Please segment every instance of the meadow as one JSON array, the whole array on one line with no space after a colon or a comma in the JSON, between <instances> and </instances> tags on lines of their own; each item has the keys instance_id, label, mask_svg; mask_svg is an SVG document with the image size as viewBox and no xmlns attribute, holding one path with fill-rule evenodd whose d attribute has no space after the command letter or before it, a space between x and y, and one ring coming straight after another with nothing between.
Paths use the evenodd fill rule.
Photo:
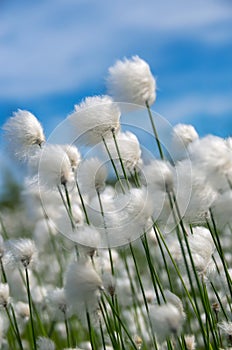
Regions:
<instances>
[{"instance_id":1,"label":"meadow","mask_svg":"<svg viewBox=\"0 0 232 350\"><path fill-rule=\"evenodd\" d=\"M230 349L232 345L231 299L232 295L232 242L231 238L232 220L232 138L224 139L214 135L200 137L192 125L178 124L173 127L167 141L161 140L152 106L156 99L156 82L147 63L136 56L118 62L110 68L107 81L107 95L86 97L66 118L59 127L59 131L70 132L70 142L63 144L54 143L47 137L38 119L30 111L22 110L15 111L3 126L4 137L6 149L13 162L20 165L23 176L18 183L11 182L9 175L0 203L0 349L66 350L70 349L95 350L159 350ZM121 116L125 113L133 114L142 109L144 118L151 124L154 153L149 150L147 157L136 133L122 129Z\"/></svg>"}]
</instances>

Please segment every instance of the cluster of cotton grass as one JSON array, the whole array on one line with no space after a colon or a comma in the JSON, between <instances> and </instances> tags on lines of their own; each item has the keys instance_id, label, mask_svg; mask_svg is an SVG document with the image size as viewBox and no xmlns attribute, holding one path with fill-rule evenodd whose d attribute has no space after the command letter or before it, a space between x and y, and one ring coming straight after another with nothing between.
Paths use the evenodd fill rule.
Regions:
<instances>
[{"instance_id":1,"label":"cluster of cotton grass","mask_svg":"<svg viewBox=\"0 0 232 350\"><path fill-rule=\"evenodd\" d=\"M193 126L180 124L174 127L171 139L172 159L164 152L150 108L156 97L156 83L147 63L138 56L115 63L109 70L107 85L109 96L88 97L65 119L76 135L77 144L50 144L46 142L42 126L33 114L19 109L3 126L8 147L15 159L26 164L26 173L18 209L13 212L6 209L0 214L0 265L1 273L0 296L0 339L1 349L32 349L36 350L71 349L93 350L130 349L186 349L229 349L232 344L232 321L231 317L232 277L231 231L232 225L232 142L212 135L200 139ZM120 125L120 105L116 102L124 102L146 108L160 156L147 163L143 161L141 147L137 137L129 131L123 132ZM84 158L76 146L92 147L99 146L99 156Z\"/></svg>"}]
</instances>

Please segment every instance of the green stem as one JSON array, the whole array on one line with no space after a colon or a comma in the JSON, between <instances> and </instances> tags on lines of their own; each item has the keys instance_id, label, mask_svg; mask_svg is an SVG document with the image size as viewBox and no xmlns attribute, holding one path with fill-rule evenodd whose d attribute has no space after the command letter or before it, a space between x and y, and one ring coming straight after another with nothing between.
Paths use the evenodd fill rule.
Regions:
<instances>
[{"instance_id":1,"label":"green stem","mask_svg":"<svg viewBox=\"0 0 232 350\"><path fill-rule=\"evenodd\" d=\"M67 345L69 349L71 347L70 340L70 334L69 330L68 321L66 316L66 312L64 312L64 318L66 333L67 341Z\"/></svg>"},{"instance_id":2,"label":"green stem","mask_svg":"<svg viewBox=\"0 0 232 350\"><path fill-rule=\"evenodd\" d=\"M108 235L106 223L105 218L103 206L100 193L98 189L96 189L97 194L100 207L101 215L103 220L104 230L105 228L105 233L107 241L109 257L110 260L111 270L112 275L114 276L115 273L113 263L112 253L110 248Z\"/></svg>"},{"instance_id":3,"label":"green stem","mask_svg":"<svg viewBox=\"0 0 232 350\"><path fill-rule=\"evenodd\" d=\"M36 307L34 302L32 300L32 306L37 322L40 328L40 330L43 336L47 337L47 333L42 322Z\"/></svg>"},{"instance_id":4,"label":"green stem","mask_svg":"<svg viewBox=\"0 0 232 350\"><path fill-rule=\"evenodd\" d=\"M26 266L25 268L26 280L26 284L28 299L30 314L30 318L31 330L33 341L34 346L34 350L37 350L36 338L34 325L33 316L33 312L31 296L30 289L29 279L28 270Z\"/></svg>"},{"instance_id":5,"label":"green stem","mask_svg":"<svg viewBox=\"0 0 232 350\"><path fill-rule=\"evenodd\" d=\"M106 294L104 292L104 295L110 306L111 307L112 311L115 315L125 332L131 343L131 344L135 350L137 350L137 347L132 338L129 332L121 319L112 303Z\"/></svg>"},{"instance_id":6,"label":"green stem","mask_svg":"<svg viewBox=\"0 0 232 350\"><path fill-rule=\"evenodd\" d=\"M72 208L70 199L68 191L67 184L65 183L63 184L65 191L66 199L69 211L69 214L71 222L72 228L75 229L75 225L73 217Z\"/></svg>"},{"instance_id":7,"label":"green stem","mask_svg":"<svg viewBox=\"0 0 232 350\"><path fill-rule=\"evenodd\" d=\"M137 304L139 307L140 303L140 300L139 302L136 290L136 287L134 286L133 279L131 275L127 261L126 254L124 253L122 257L124 262L128 278L129 278L131 292L132 292L133 299L132 299L134 311L136 321L135 322L138 329L140 333L138 334L142 334L141 326L139 321L139 317L137 309ZM141 312L144 320L145 323L147 321L143 312Z\"/></svg>"},{"instance_id":8,"label":"green stem","mask_svg":"<svg viewBox=\"0 0 232 350\"><path fill-rule=\"evenodd\" d=\"M188 236L188 234L184 226L183 220L182 217L178 203L174 191L172 191L170 195L172 195L174 206L175 204L176 213L177 211L177 216L179 220L181 229L182 229L183 235Z\"/></svg>"},{"instance_id":9,"label":"green stem","mask_svg":"<svg viewBox=\"0 0 232 350\"><path fill-rule=\"evenodd\" d=\"M173 350L173 346L171 340L169 339L166 340L168 350Z\"/></svg>"},{"instance_id":10,"label":"green stem","mask_svg":"<svg viewBox=\"0 0 232 350\"><path fill-rule=\"evenodd\" d=\"M15 335L19 345L20 349L23 350L22 341L21 343L21 338L17 324L17 322L15 319L15 326L11 318L11 316L7 306L5 306L5 310L7 314L10 324L11 328Z\"/></svg>"},{"instance_id":11,"label":"green stem","mask_svg":"<svg viewBox=\"0 0 232 350\"><path fill-rule=\"evenodd\" d=\"M194 288L192 282L191 276L189 276L190 272L187 264L186 268L187 272L190 283L191 289L192 291L195 304L194 303L186 285L184 281L181 273L174 259L173 258L171 253L159 228L156 226L163 244L168 254L175 269L183 287L188 298L190 302L194 312L197 317L202 332L204 343L206 348L208 348L207 344L206 335L206 331L205 331L201 317L201 312L200 312L195 293ZM183 249L183 248L184 247L180 248Z\"/></svg>"},{"instance_id":12,"label":"green stem","mask_svg":"<svg viewBox=\"0 0 232 350\"><path fill-rule=\"evenodd\" d=\"M155 266L157 265L153 262L152 257L150 251L149 245L147 239L147 232L144 232L143 241L145 243L147 254L151 268L151 270L155 277L156 282L159 288L161 294L164 301L165 303L166 301L166 299L164 293L162 284L160 280L159 275Z\"/></svg>"},{"instance_id":13,"label":"green stem","mask_svg":"<svg viewBox=\"0 0 232 350\"><path fill-rule=\"evenodd\" d=\"M218 335L220 344L220 348L223 348L223 344L221 334L220 327L218 327L219 321L218 313L215 309L214 312L216 321L215 322L215 326L218 331Z\"/></svg>"},{"instance_id":14,"label":"green stem","mask_svg":"<svg viewBox=\"0 0 232 350\"><path fill-rule=\"evenodd\" d=\"M121 179L119 175L113 159L112 158L111 154L110 153L109 149L105 140L103 136L102 138L103 142L104 145L110 160L112 165L115 172L115 174L119 183L123 193L125 194L125 190L122 183Z\"/></svg>"},{"instance_id":15,"label":"green stem","mask_svg":"<svg viewBox=\"0 0 232 350\"><path fill-rule=\"evenodd\" d=\"M154 344L155 349L158 349L157 346L154 333L153 332L153 328L151 322L149 310L148 306L144 289L143 284L141 279L140 274L137 263L135 255L133 249L131 242L130 245L129 243L130 249L134 263L136 272L138 278L139 284L142 294L145 306L147 312L148 320L152 335L152 339ZM158 298L158 294L157 292L157 296Z\"/></svg>"},{"instance_id":16,"label":"green stem","mask_svg":"<svg viewBox=\"0 0 232 350\"><path fill-rule=\"evenodd\" d=\"M216 269L217 272L219 276L221 275L221 271L220 270L217 262L214 256L215 255L212 255L212 259L215 265Z\"/></svg>"},{"instance_id":17,"label":"green stem","mask_svg":"<svg viewBox=\"0 0 232 350\"><path fill-rule=\"evenodd\" d=\"M130 185L126 171L126 169L125 169L121 155L118 144L116 137L115 132L116 131L112 130L112 133L116 149L119 159L120 163L123 173L124 177L126 180L127 185L128 189L130 189Z\"/></svg>"},{"instance_id":18,"label":"green stem","mask_svg":"<svg viewBox=\"0 0 232 350\"><path fill-rule=\"evenodd\" d=\"M92 350L95 350L95 346L93 333L91 324L89 312L88 311L86 307L86 316L88 327L90 341L91 347Z\"/></svg>"},{"instance_id":19,"label":"green stem","mask_svg":"<svg viewBox=\"0 0 232 350\"><path fill-rule=\"evenodd\" d=\"M5 283L7 283L7 278L3 264L2 257L0 257L0 265L2 273L3 281Z\"/></svg>"},{"instance_id":20,"label":"green stem","mask_svg":"<svg viewBox=\"0 0 232 350\"><path fill-rule=\"evenodd\" d=\"M103 350L106 350L106 347L104 335L103 331L102 326L101 320L99 320L99 323L101 336L103 348Z\"/></svg>"},{"instance_id":21,"label":"green stem","mask_svg":"<svg viewBox=\"0 0 232 350\"><path fill-rule=\"evenodd\" d=\"M36 319L41 331L42 335L46 337L47 336L47 332L46 332L42 322L40 318L39 314L35 305L35 304L31 298L31 302L32 308L34 312ZM23 283L26 289L27 289L27 284L24 276L21 269L18 270ZM29 306L30 308L30 305Z\"/></svg>"},{"instance_id":22,"label":"green stem","mask_svg":"<svg viewBox=\"0 0 232 350\"><path fill-rule=\"evenodd\" d=\"M122 350L126 350L125 347L123 339L122 330L121 324L119 323L118 322L118 326L121 342ZM118 302L117 296L115 293L114 298L116 310L118 314L119 316L120 314L120 310Z\"/></svg>"},{"instance_id":23,"label":"green stem","mask_svg":"<svg viewBox=\"0 0 232 350\"><path fill-rule=\"evenodd\" d=\"M19 330L17 321L13 306L11 304L10 307L13 318L14 322L16 331L18 336L18 340L20 344L20 348L23 349L22 342L21 343L21 338Z\"/></svg>"},{"instance_id":24,"label":"green stem","mask_svg":"<svg viewBox=\"0 0 232 350\"><path fill-rule=\"evenodd\" d=\"M50 339L53 333L55 328L56 322L55 320L52 320L51 324L50 322L50 327L48 331L48 336Z\"/></svg>"},{"instance_id":25,"label":"green stem","mask_svg":"<svg viewBox=\"0 0 232 350\"><path fill-rule=\"evenodd\" d=\"M215 330L217 327L218 326L214 324L213 311L210 304L207 289L204 281L202 277L202 285L203 293L202 297L204 301L204 307L206 318L206 319L208 322L212 337L216 347L219 347L219 344L220 340L217 333Z\"/></svg>"},{"instance_id":26,"label":"green stem","mask_svg":"<svg viewBox=\"0 0 232 350\"><path fill-rule=\"evenodd\" d=\"M187 235L181 216L177 201L174 193L172 191L173 199L173 200L177 213L181 228L182 228L184 241L186 246L192 269L197 284L198 290L200 294L202 305L204 309L206 318L207 341L209 342L209 332L208 328L209 326L216 348L218 344L213 328L211 314L211 308L208 307L207 298L208 297L207 292L204 288L203 290L202 287L200 283L199 278L194 262L188 240ZM176 223L177 227L176 225L177 230L176 230L181 249L189 279L194 296L195 295L194 286L193 288L192 280L188 264L185 251L182 240L180 236L178 225L178 223ZM197 304L197 299L195 299L195 303Z\"/></svg>"},{"instance_id":27,"label":"green stem","mask_svg":"<svg viewBox=\"0 0 232 350\"><path fill-rule=\"evenodd\" d=\"M209 209L211 219L213 226L213 230L210 225L207 219L206 221L209 229L215 245L220 257L222 263L226 278L230 294L230 297L232 297L232 280L228 271L228 267L221 244L215 221L213 215L211 208L210 211Z\"/></svg>"},{"instance_id":28,"label":"green stem","mask_svg":"<svg viewBox=\"0 0 232 350\"><path fill-rule=\"evenodd\" d=\"M128 171L130 172L130 177L132 180L135 187L137 188L141 187L137 181L137 180L133 172L132 171Z\"/></svg>"},{"instance_id":29,"label":"green stem","mask_svg":"<svg viewBox=\"0 0 232 350\"><path fill-rule=\"evenodd\" d=\"M5 239L9 239L8 233L7 232L2 218L0 214L0 223L2 228L3 234L4 232L4 237Z\"/></svg>"},{"instance_id":30,"label":"green stem","mask_svg":"<svg viewBox=\"0 0 232 350\"><path fill-rule=\"evenodd\" d=\"M123 348L123 342L121 334L119 330L119 328L120 328L118 323L117 320L117 319L114 313L113 312L113 316L114 326L116 331L116 335L118 343L120 343L120 340ZM114 297L115 296L111 295L111 301L113 306L115 307Z\"/></svg>"},{"instance_id":31,"label":"green stem","mask_svg":"<svg viewBox=\"0 0 232 350\"><path fill-rule=\"evenodd\" d=\"M100 303L99 301L99 308L100 308L107 331L107 335L109 336L112 343L114 349L120 350L120 347L116 340L114 332L112 331L113 327L111 326L110 319L109 320L107 309L103 297Z\"/></svg>"},{"instance_id":32,"label":"green stem","mask_svg":"<svg viewBox=\"0 0 232 350\"><path fill-rule=\"evenodd\" d=\"M173 292L174 288L173 290L172 280L169 269L165 255L164 250L162 245L162 241L161 243L160 238L157 231L156 227L153 227L156 237L157 241L162 257L162 259L164 263L165 269L167 273L170 289L171 292Z\"/></svg>"},{"instance_id":33,"label":"green stem","mask_svg":"<svg viewBox=\"0 0 232 350\"><path fill-rule=\"evenodd\" d=\"M90 225L90 223L87 212L83 197L81 193L80 187L77 180L75 180L75 182L78 192L81 202L82 207L84 212L87 224Z\"/></svg>"},{"instance_id":34,"label":"green stem","mask_svg":"<svg viewBox=\"0 0 232 350\"><path fill-rule=\"evenodd\" d=\"M215 294L218 302L220 306L224 316L227 322L228 322L228 317L226 313L225 309L221 301L221 299L213 283L211 282L210 281L211 287L212 287Z\"/></svg>"},{"instance_id":35,"label":"green stem","mask_svg":"<svg viewBox=\"0 0 232 350\"><path fill-rule=\"evenodd\" d=\"M134 167L134 176L136 183L138 187L142 187L141 186L139 175L137 171L136 167Z\"/></svg>"},{"instance_id":36,"label":"green stem","mask_svg":"<svg viewBox=\"0 0 232 350\"><path fill-rule=\"evenodd\" d=\"M147 108L151 124L153 131L155 137L159 152L161 159L164 160L164 156L163 152L159 138L158 134L153 118L150 107L148 101L146 101L145 104Z\"/></svg>"},{"instance_id":37,"label":"green stem","mask_svg":"<svg viewBox=\"0 0 232 350\"><path fill-rule=\"evenodd\" d=\"M72 229L76 228L75 227L75 223L74 225L73 219L70 213L69 207L67 205L61 189L59 185L57 185L57 188L61 197L63 203L67 212L71 223Z\"/></svg>"}]
</instances>

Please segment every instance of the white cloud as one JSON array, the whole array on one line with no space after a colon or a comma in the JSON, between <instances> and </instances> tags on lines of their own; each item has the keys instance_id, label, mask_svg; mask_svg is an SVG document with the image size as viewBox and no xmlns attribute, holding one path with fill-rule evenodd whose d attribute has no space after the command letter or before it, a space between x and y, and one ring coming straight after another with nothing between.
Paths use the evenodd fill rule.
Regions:
<instances>
[{"instance_id":1,"label":"white cloud","mask_svg":"<svg viewBox=\"0 0 232 350\"><path fill-rule=\"evenodd\" d=\"M4 88L0 93L3 98L10 95L15 97L28 96L38 94L44 94L72 88L81 85L85 79L88 80L98 71L97 65L104 60L100 61L102 54L99 50L107 39L106 35L103 35L104 29L100 23L95 29L90 23L90 27L78 16L67 23L59 23L59 12L62 12L63 7L57 9L57 4L52 5L44 4L35 10L22 9L19 14L15 13L12 20L10 12L4 19L3 28L4 37L8 40L3 40L3 33L0 45L0 77L4 83ZM95 41L92 34L97 36ZM72 8L68 9L71 15ZM95 51L95 57L92 56Z\"/></svg>"},{"instance_id":2,"label":"white cloud","mask_svg":"<svg viewBox=\"0 0 232 350\"><path fill-rule=\"evenodd\" d=\"M146 7L143 2L135 6L131 7L130 11L129 24L139 24L145 27L152 28L156 28L165 31L174 30L174 31L186 29L187 32L191 29L195 29L204 27L231 19L232 13L232 9L230 4L224 4L214 1L204 0L206 1L198 0L193 1L179 0L174 1L170 0L168 0L157 3L150 1Z\"/></svg>"},{"instance_id":3,"label":"white cloud","mask_svg":"<svg viewBox=\"0 0 232 350\"><path fill-rule=\"evenodd\" d=\"M10 97L17 98L35 96L76 88L86 83L99 79L103 80L102 74L106 73L107 67L115 57L114 53L125 55L123 51L127 45L131 45L132 51L134 46L133 30L143 32L144 39L151 40L153 47L165 45L165 40L190 35L209 43L221 43L231 38L230 31L224 29L225 23L232 18L231 5L220 5L217 1L207 0L187 0L167 0L163 2L151 0L136 3L134 0L111 2L104 0L97 1L91 0L49 0L31 4L27 3L6 7L0 17L0 87L0 97L5 98ZM211 28L224 28L219 30Z\"/></svg>"},{"instance_id":4,"label":"white cloud","mask_svg":"<svg viewBox=\"0 0 232 350\"><path fill-rule=\"evenodd\" d=\"M173 122L179 122L185 120L194 120L194 116L202 115L202 117L207 116L212 116L212 118L221 118L221 115L225 114L232 113L232 101L231 96L227 96L219 94L209 96L201 95L193 95L189 94L182 97L173 101L169 101L164 104L160 103L157 111L165 118ZM156 111L156 105L152 108Z\"/></svg>"}]
</instances>

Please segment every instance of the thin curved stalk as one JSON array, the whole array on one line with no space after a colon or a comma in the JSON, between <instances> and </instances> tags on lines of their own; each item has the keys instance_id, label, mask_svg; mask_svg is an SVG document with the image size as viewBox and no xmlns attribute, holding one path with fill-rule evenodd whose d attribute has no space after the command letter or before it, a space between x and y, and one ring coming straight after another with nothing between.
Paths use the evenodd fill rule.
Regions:
<instances>
[{"instance_id":1,"label":"thin curved stalk","mask_svg":"<svg viewBox=\"0 0 232 350\"><path fill-rule=\"evenodd\" d=\"M119 159L120 163L123 173L125 179L127 184L128 189L130 189L130 182L129 182L125 167L124 166L124 165L121 155L120 151L116 137L115 132L116 131L112 130L113 139L115 144L116 149Z\"/></svg>"},{"instance_id":2,"label":"thin curved stalk","mask_svg":"<svg viewBox=\"0 0 232 350\"><path fill-rule=\"evenodd\" d=\"M75 180L75 182L78 192L81 202L82 207L84 212L87 224L90 225L90 223L87 212L83 197L81 193L80 187L77 180Z\"/></svg>"},{"instance_id":3,"label":"thin curved stalk","mask_svg":"<svg viewBox=\"0 0 232 350\"><path fill-rule=\"evenodd\" d=\"M104 145L110 160L114 170L116 176L121 188L123 193L125 194L125 190L122 183L121 179L119 175L116 167L110 152L104 137L102 136L103 143Z\"/></svg>"},{"instance_id":4,"label":"thin curved stalk","mask_svg":"<svg viewBox=\"0 0 232 350\"><path fill-rule=\"evenodd\" d=\"M28 273L28 269L26 268L25 267L26 281L26 285L28 298L28 302L30 311L30 321L32 337L33 340L34 350L37 350L36 338L35 331L34 323L33 318L33 312L31 296L30 289L29 277Z\"/></svg>"},{"instance_id":5,"label":"thin curved stalk","mask_svg":"<svg viewBox=\"0 0 232 350\"><path fill-rule=\"evenodd\" d=\"M109 257L110 260L111 270L112 275L114 276L115 273L114 268L112 254L111 249L109 245L109 241L108 236L106 223L105 218L103 206L100 193L98 189L96 189L97 194L100 207L101 214L103 221L106 237L107 241Z\"/></svg>"},{"instance_id":6,"label":"thin curved stalk","mask_svg":"<svg viewBox=\"0 0 232 350\"><path fill-rule=\"evenodd\" d=\"M153 118L150 107L148 101L146 101L145 104L147 108L151 124L153 132L155 137L159 152L161 159L164 160L164 156L161 144L159 138L158 134Z\"/></svg>"},{"instance_id":7,"label":"thin curved stalk","mask_svg":"<svg viewBox=\"0 0 232 350\"><path fill-rule=\"evenodd\" d=\"M19 345L20 349L20 350L24 350L23 349L21 338L17 324L17 322L13 322L11 318L10 312L9 311L7 306L6 304L5 309L6 313L9 320L10 325L12 330L15 335Z\"/></svg>"},{"instance_id":8,"label":"thin curved stalk","mask_svg":"<svg viewBox=\"0 0 232 350\"><path fill-rule=\"evenodd\" d=\"M67 344L68 348L72 347L71 346L70 338L70 334L69 329L68 322L65 311L64 314L64 320L66 332Z\"/></svg>"},{"instance_id":9,"label":"thin curved stalk","mask_svg":"<svg viewBox=\"0 0 232 350\"><path fill-rule=\"evenodd\" d=\"M127 331L127 327L124 324L124 323L121 319L112 303L105 293L103 293L112 310L112 311L115 315L119 322L125 332L131 343L131 344L135 350L137 350L137 347L128 330Z\"/></svg>"},{"instance_id":10,"label":"thin curved stalk","mask_svg":"<svg viewBox=\"0 0 232 350\"><path fill-rule=\"evenodd\" d=\"M68 206L66 202L63 194L61 189L59 185L57 185L57 188L61 197L63 203L67 212L71 223L72 229L76 228L75 227L75 223L74 225L73 219Z\"/></svg>"}]
</instances>

